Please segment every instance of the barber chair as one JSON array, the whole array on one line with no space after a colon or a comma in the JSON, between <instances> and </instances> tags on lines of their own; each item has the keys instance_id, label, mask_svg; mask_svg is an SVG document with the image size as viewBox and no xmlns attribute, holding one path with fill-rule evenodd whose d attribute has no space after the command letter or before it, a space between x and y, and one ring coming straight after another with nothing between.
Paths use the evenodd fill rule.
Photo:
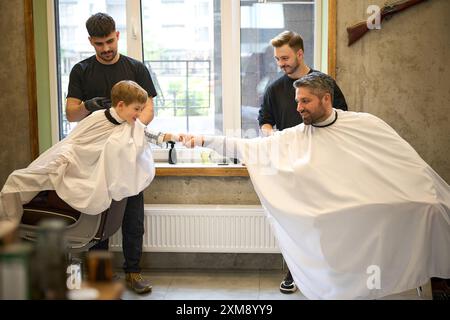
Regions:
<instances>
[{"instance_id":1,"label":"barber chair","mask_svg":"<svg viewBox=\"0 0 450 320\"><path fill-rule=\"evenodd\" d=\"M106 239L113 235L121 226L124 213L127 201L127 198L117 201L112 201L110 208L99 214L95 215L84 214L72 208L58 196L53 189L48 191L42 191L27 204L23 206L24 210L21 222L19 228L19 235L24 239L32 241L36 241L39 231L39 224L42 220L51 218L61 220L65 222L66 226L64 233L68 248L70 252L74 252L85 251L97 243Z\"/></svg>"}]
</instances>

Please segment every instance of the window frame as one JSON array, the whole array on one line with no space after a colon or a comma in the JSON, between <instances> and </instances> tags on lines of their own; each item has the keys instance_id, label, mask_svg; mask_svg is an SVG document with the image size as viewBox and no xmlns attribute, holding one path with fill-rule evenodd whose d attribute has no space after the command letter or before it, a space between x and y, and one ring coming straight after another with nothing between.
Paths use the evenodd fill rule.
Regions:
<instances>
[{"instance_id":1,"label":"window frame","mask_svg":"<svg viewBox=\"0 0 450 320\"><path fill-rule=\"evenodd\" d=\"M221 12L222 30L231 30L231 32L223 32L221 41L222 47L222 104L237 106L233 109L223 108L223 131L226 136L241 137L241 82L240 76L241 72L240 31L240 0L232 0L228 1L221 1ZM336 73L336 0L315 0L315 21L314 34L315 38L314 59L314 68L325 71L335 79ZM54 0L47 0L47 19L49 59L50 98L51 116L51 128L52 144L57 143L60 139L58 100L58 83L56 46L56 19L54 7ZM143 61L141 13L141 1L125 0L127 11L127 56ZM231 166L227 168L206 166L202 167L195 166L191 167L187 165L181 168L177 166L171 167L160 166L156 164L158 176L249 176L246 168L242 166ZM322 50L325 46L326 51Z\"/></svg>"},{"instance_id":2,"label":"window frame","mask_svg":"<svg viewBox=\"0 0 450 320\"><path fill-rule=\"evenodd\" d=\"M26 53L27 77L26 75L29 122L28 123L29 128L30 150L30 156L32 160L36 159L39 154L39 142L38 119L37 83L36 80L36 59L34 37L33 4L31 0L24 0L23 4L24 6L24 18L25 40L28 45L28 49Z\"/></svg>"}]
</instances>

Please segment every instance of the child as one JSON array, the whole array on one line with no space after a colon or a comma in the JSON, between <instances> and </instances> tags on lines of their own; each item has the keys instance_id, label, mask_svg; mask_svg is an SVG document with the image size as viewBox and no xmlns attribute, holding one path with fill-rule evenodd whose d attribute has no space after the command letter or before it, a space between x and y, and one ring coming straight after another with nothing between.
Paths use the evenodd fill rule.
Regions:
<instances>
[{"instance_id":1,"label":"child","mask_svg":"<svg viewBox=\"0 0 450 320\"><path fill-rule=\"evenodd\" d=\"M0 235L19 223L23 212L22 205L32 200L42 190L55 190L59 197L75 209L86 214L98 214L109 208L112 199L117 201L137 194L146 188L154 178L155 170L149 142L160 145L164 142L180 140L178 136L170 134L154 133L147 130L146 125L151 121L146 114L141 114L147 100L147 92L133 81L121 81L114 86L111 93L112 108L96 111L81 121L68 136L45 152L26 168L14 171L8 178L0 194Z\"/></svg>"}]
</instances>

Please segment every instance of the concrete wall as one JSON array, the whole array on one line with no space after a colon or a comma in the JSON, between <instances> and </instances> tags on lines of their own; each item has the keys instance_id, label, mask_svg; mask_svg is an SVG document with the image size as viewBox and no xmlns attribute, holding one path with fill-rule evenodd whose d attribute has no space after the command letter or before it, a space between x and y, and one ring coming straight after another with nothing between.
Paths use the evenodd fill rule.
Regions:
<instances>
[{"instance_id":1,"label":"concrete wall","mask_svg":"<svg viewBox=\"0 0 450 320\"><path fill-rule=\"evenodd\" d=\"M145 190L145 203L160 204L164 204L168 203L175 204L227 204L254 205L260 203L249 178L241 177L156 177L149 187Z\"/></svg>"},{"instance_id":2,"label":"concrete wall","mask_svg":"<svg viewBox=\"0 0 450 320\"><path fill-rule=\"evenodd\" d=\"M31 159L29 132L29 120L27 90L27 82L26 47L24 20L24 8L22 0L14 0L12 1L0 1L0 30L2 37L0 48L0 145L0 186L2 186L11 172L16 169L25 167L30 163Z\"/></svg>"},{"instance_id":3,"label":"concrete wall","mask_svg":"<svg viewBox=\"0 0 450 320\"><path fill-rule=\"evenodd\" d=\"M370 4L384 5L385 0L337 0L337 81L345 94L350 109L354 111L363 111L377 115L389 124L405 139L412 145L425 161L433 167L449 184L450 182L450 12L450 0L431 0L411 8L382 23L382 29L371 31L351 47L347 46L347 27L368 17L366 10Z\"/></svg>"}]
</instances>

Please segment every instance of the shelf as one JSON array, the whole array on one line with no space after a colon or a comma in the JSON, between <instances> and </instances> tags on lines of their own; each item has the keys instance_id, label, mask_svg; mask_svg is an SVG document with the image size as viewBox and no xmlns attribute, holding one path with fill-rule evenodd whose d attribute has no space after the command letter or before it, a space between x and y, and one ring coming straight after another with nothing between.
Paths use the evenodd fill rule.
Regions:
<instances>
[{"instance_id":1,"label":"shelf","mask_svg":"<svg viewBox=\"0 0 450 320\"><path fill-rule=\"evenodd\" d=\"M194 176L205 177L209 176L214 177L249 177L249 175L246 167L242 165L229 164L227 165L210 164L194 163L189 163L172 165L167 163L156 163L156 176Z\"/></svg>"}]
</instances>

